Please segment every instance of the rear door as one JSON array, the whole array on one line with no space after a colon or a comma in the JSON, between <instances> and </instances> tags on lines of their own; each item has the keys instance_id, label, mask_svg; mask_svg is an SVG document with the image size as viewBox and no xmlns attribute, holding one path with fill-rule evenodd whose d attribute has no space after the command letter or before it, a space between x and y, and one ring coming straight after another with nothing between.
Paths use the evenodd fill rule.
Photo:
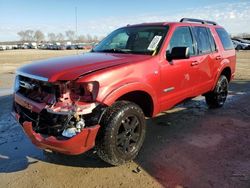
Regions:
<instances>
[{"instance_id":1,"label":"rear door","mask_svg":"<svg viewBox=\"0 0 250 188\"><path fill-rule=\"evenodd\" d=\"M198 70L197 74L198 84L194 91L195 95L203 94L204 93L210 90L213 84L213 78L216 67L218 67L219 61L221 57L216 47L216 45L213 37L209 28L208 27L200 26L195 26L191 28L193 32L196 40L197 46L197 55L195 59L197 63L195 66L197 66Z\"/></svg>"}]
</instances>

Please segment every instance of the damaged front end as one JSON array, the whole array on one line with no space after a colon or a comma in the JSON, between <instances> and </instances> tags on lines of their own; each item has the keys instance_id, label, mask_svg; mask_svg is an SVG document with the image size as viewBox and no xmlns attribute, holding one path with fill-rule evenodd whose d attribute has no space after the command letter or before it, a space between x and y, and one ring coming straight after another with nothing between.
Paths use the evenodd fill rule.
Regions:
<instances>
[{"instance_id":1,"label":"damaged front end","mask_svg":"<svg viewBox=\"0 0 250 188\"><path fill-rule=\"evenodd\" d=\"M79 83L71 81L63 81L52 83L28 77L21 75L16 76L13 110L13 113L23 127L25 132L31 139L34 144L43 149L49 149L67 154L80 154L92 148L95 144L95 140L99 127L99 120L106 107L95 101L98 93L99 83L94 81L94 82Z\"/></svg>"}]
</instances>

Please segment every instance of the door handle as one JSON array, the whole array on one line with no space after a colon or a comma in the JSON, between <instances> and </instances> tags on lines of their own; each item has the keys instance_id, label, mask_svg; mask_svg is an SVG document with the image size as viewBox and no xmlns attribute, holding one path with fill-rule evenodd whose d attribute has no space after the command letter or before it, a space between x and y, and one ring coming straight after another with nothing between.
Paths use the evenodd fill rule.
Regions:
<instances>
[{"instance_id":1,"label":"door handle","mask_svg":"<svg viewBox=\"0 0 250 188\"><path fill-rule=\"evenodd\" d=\"M195 66L199 64L199 62L197 61L193 61L191 64L191 66Z\"/></svg>"},{"instance_id":2,"label":"door handle","mask_svg":"<svg viewBox=\"0 0 250 188\"><path fill-rule=\"evenodd\" d=\"M218 56L216 56L216 60L221 60L222 58L220 55Z\"/></svg>"}]
</instances>

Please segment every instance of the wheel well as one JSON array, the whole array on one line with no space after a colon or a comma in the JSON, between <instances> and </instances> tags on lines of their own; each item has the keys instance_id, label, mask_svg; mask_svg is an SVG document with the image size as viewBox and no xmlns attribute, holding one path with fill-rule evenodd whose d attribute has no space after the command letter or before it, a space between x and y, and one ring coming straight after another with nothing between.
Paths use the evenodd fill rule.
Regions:
<instances>
[{"instance_id":1,"label":"wheel well","mask_svg":"<svg viewBox=\"0 0 250 188\"><path fill-rule=\"evenodd\" d=\"M221 75L225 75L228 81L229 83L231 79L231 69L228 67L227 67L222 71Z\"/></svg>"},{"instance_id":2,"label":"wheel well","mask_svg":"<svg viewBox=\"0 0 250 188\"><path fill-rule=\"evenodd\" d=\"M138 105L143 111L146 117L152 117L153 113L153 101L150 95L147 93L143 91L134 91L126 94L117 99L117 101L124 100L132 102Z\"/></svg>"}]
</instances>

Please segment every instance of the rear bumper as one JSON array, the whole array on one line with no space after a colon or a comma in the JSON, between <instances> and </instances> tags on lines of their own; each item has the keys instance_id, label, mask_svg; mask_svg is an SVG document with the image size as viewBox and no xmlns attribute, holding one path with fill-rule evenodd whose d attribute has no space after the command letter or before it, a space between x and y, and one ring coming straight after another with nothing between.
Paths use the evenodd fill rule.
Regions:
<instances>
[{"instance_id":1,"label":"rear bumper","mask_svg":"<svg viewBox=\"0 0 250 188\"><path fill-rule=\"evenodd\" d=\"M21 125L23 129L26 134L31 140L33 144L42 149L47 149L58 152L70 155L77 155L85 152L90 149L94 147L97 133L100 127L100 125L96 125L91 127L85 128L78 134L75 136L69 139L65 140L58 140L57 138L53 136L45 137L40 134L33 131L32 126L32 122L26 121L24 121ZM20 115L15 112L12 112L12 114L19 123L19 121Z\"/></svg>"}]
</instances>

